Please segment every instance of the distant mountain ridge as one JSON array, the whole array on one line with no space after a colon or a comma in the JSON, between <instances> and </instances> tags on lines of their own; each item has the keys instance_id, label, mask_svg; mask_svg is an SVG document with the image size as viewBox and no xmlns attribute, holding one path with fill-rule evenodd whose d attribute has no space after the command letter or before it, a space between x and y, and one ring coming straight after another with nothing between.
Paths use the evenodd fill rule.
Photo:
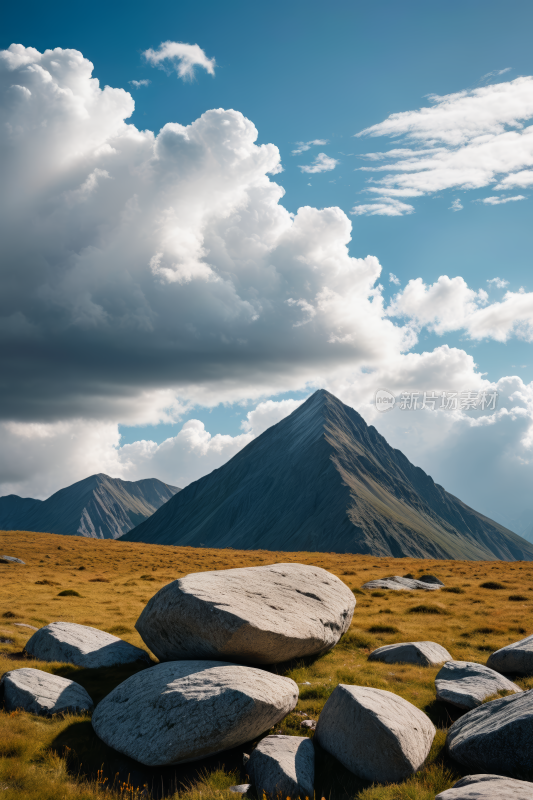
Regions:
<instances>
[{"instance_id":1,"label":"distant mountain ridge","mask_svg":"<svg viewBox=\"0 0 533 800\"><path fill-rule=\"evenodd\" d=\"M45 501L11 495L0 497L0 530L27 530L68 535L78 535L95 538L118 538L151 515L180 490L153 478L133 482L112 478L104 474L96 474L58 491Z\"/></svg>"},{"instance_id":2,"label":"distant mountain ridge","mask_svg":"<svg viewBox=\"0 0 533 800\"><path fill-rule=\"evenodd\" d=\"M187 486L145 521L123 536L124 540L163 544L272 550L365 553L380 556L465 559L533 560L533 544L470 508L433 481L423 470L411 464L403 454L389 446L385 439L354 410L323 389L318 391L294 412L259 436L219 469Z\"/></svg>"}]
</instances>

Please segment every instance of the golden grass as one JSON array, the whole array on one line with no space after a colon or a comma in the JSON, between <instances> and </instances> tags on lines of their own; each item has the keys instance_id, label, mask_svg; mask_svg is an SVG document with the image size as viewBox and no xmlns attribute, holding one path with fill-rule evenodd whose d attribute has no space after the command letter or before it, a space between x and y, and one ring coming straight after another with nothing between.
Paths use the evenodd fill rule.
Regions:
<instances>
[{"instance_id":1,"label":"golden grass","mask_svg":"<svg viewBox=\"0 0 533 800\"><path fill-rule=\"evenodd\" d=\"M317 747L317 797L369 800L431 800L463 774L459 766L444 756L445 729L461 712L436 701L434 683L438 669L368 662L367 655L378 646L403 641L434 640L446 647L455 659L485 662L490 652L533 632L533 564L528 562L473 562L383 558L322 553L283 553L161 546L24 532L0 532L0 552L24 559L26 566L0 562L0 674L27 665L72 678L85 686L95 703L142 665L103 670L85 670L69 665L39 662L23 656L22 651L32 631L15 623L38 627L57 620L72 621L109 631L139 647L145 646L133 626L148 599L167 583L190 572L284 562L311 563L333 572L355 592L357 604L351 628L334 650L319 658L273 668L300 683L300 703L275 730L294 735L312 735L301 724L304 713L315 720L337 683L349 683L391 690L425 711L440 729L425 767L408 781L390 786L373 786L355 777ZM41 718L22 712L0 712L0 800L83 800L102 796L139 797L146 783L151 791L142 797L168 796L188 800L236 800L227 787L246 780L242 767L242 748L199 763L151 771L109 749L93 734L89 717ZM367 591L360 589L367 580L397 574L418 576L435 573L447 586L436 593ZM516 680L524 688L533 688L533 676Z\"/></svg>"}]
</instances>

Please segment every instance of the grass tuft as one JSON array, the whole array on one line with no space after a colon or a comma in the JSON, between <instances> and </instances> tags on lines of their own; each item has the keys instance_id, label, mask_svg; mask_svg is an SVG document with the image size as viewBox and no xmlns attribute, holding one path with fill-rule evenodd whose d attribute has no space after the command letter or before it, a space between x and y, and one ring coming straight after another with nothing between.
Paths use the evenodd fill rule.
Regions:
<instances>
[{"instance_id":1,"label":"grass tuft","mask_svg":"<svg viewBox=\"0 0 533 800\"><path fill-rule=\"evenodd\" d=\"M444 587L440 590L448 593L459 594L464 594L465 592L466 591L462 588L456 586L452 586L450 587Z\"/></svg>"},{"instance_id":2,"label":"grass tuft","mask_svg":"<svg viewBox=\"0 0 533 800\"><path fill-rule=\"evenodd\" d=\"M501 583L496 581L488 581L481 584L480 585L481 588L492 590L498 590L505 589L505 585Z\"/></svg>"},{"instance_id":3,"label":"grass tuft","mask_svg":"<svg viewBox=\"0 0 533 800\"><path fill-rule=\"evenodd\" d=\"M518 602L528 601L528 597L518 594L515 595L510 595L508 598L509 601Z\"/></svg>"},{"instance_id":4,"label":"grass tuft","mask_svg":"<svg viewBox=\"0 0 533 800\"><path fill-rule=\"evenodd\" d=\"M411 614L417 614L440 615L447 615L448 612L444 606L440 604L422 604L409 608L406 613Z\"/></svg>"},{"instance_id":5,"label":"grass tuft","mask_svg":"<svg viewBox=\"0 0 533 800\"><path fill-rule=\"evenodd\" d=\"M369 633L377 634L382 633L387 634L400 633L400 630L395 626L391 625L379 624L375 624L368 628Z\"/></svg>"},{"instance_id":6,"label":"grass tuft","mask_svg":"<svg viewBox=\"0 0 533 800\"><path fill-rule=\"evenodd\" d=\"M67 589L58 593L58 597L72 596L73 597L83 597L76 590L68 589Z\"/></svg>"}]
</instances>

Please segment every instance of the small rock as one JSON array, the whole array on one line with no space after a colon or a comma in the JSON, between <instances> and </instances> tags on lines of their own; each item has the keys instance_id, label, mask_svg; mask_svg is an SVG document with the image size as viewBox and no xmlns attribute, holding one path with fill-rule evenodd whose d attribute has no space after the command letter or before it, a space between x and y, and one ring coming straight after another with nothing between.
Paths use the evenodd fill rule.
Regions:
<instances>
[{"instance_id":1,"label":"small rock","mask_svg":"<svg viewBox=\"0 0 533 800\"><path fill-rule=\"evenodd\" d=\"M11 639L6 637L1 636L3 637L0 637L0 643L3 644L13 644L14 642L15 641Z\"/></svg>"},{"instance_id":2,"label":"small rock","mask_svg":"<svg viewBox=\"0 0 533 800\"><path fill-rule=\"evenodd\" d=\"M531 753L533 749L533 689L488 702L466 713L450 727L447 737L447 747L450 755L469 770L482 773L489 769L507 774L522 773L531 770Z\"/></svg>"},{"instance_id":3,"label":"small rock","mask_svg":"<svg viewBox=\"0 0 533 800\"><path fill-rule=\"evenodd\" d=\"M92 717L92 724L96 733L107 745L148 766L157 766L191 762L248 742L266 731L292 711L298 701L298 686L291 679L253 668L223 662L190 660L162 663L133 675L117 687L99 703Z\"/></svg>"},{"instance_id":4,"label":"small rock","mask_svg":"<svg viewBox=\"0 0 533 800\"><path fill-rule=\"evenodd\" d=\"M457 661L449 660L442 668L436 677L435 682L437 698L463 709L472 709L482 704L485 699L503 690L514 693L522 692L521 688L486 666L472 662Z\"/></svg>"},{"instance_id":5,"label":"small rock","mask_svg":"<svg viewBox=\"0 0 533 800\"><path fill-rule=\"evenodd\" d=\"M393 577L368 581L363 585L363 589L378 589L403 590L410 591L414 590L435 591L440 589L439 585L399 576L393 576Z\"/></svg>"},{"instance_id":6,"label":"small rock","mask_svg":"<svg viewBox=\"0 0 533 800\"><path fill-rule=\"evenodd\" d=\"M71 680L36 669L28 668L22 668L5 673L0 681L0 692L3 692L5 707L7 711L13 711L19 709L35 714L48 715L70 713L83 713L90 712L93 708L93 701L83 687Z\"/></svg>"},{"instance_id":7,"label":"small rock","mask_svg":"<svg viewBox=\"0 0 533 800\"><path fill-rule=\"evenodd\" d=\"M301 723L300 727L306 728L314 730L316 729L317 722L314 720L309 720L303 720Z\"/></svg>"},{"instance_id":8,"label":"small rock","mask_svg":"<svg viewBox=\"0 0 533 800\"><path fill-rule=\"evenodd\" d=\"M24 566L25 562L15 557L4 555L3 554L0 558L13 563L23 564Z\"/></svg>"},{"instance_id":9,"label":"small rock","mask_svg":"<svg viewBox=\"0 0 533 800\"><path fill-rule=\"evenodd\" d=\"M229 791L234 792L232 793L246 794L252 785L248 783L249 784L242 784L229 787Z\"/></svg>"},{"instance_id":10,"label":"small rock","mask_svg":"<svg viewBox=\"0 0 533 800\"><path fill-rule=\"evenodd\" d=\"M266 736L258 745L251 755L248 765L248 772L257 795L261 797L265 794L273 798L304 797L310 798L314 796L314 747L311 739L305 737L287 736Z\"/></svg>"},{"instance_id":11,"label":"small rock","mask_svg":"<svg viewBox=\"0 0 533 800\"><path fill-rule=\"evenodd\" d=\"M409 663L424 666L432 666L441 664L447 661L451 660L451 655L445 648L434 642L424 641L422 642L415 642L401 643L383 646L375 650L369 655L368 660L373 661L380 661L391 664Z\"/></svg>"},{"instance_id":12,"label":"small rock","mask_svg":"<svg viewBox=\"0 0 533 800\"><path fill-rule=\"evenodd\" d=\"M440 586L446 585L435 576L433 575L423 575L425 576L421 576L418 580L424 582L432 584L436 584Z\"/></svg>"},{"instance_id":13,"label":"small rock","mask_svg":"<svg viewBox=\"0 0 533 800\"><path fill-rule=\"evenodd\" d=\"M293 563L256 567L240 568L190 574L163 587L147 604L135 626L147 645L161 661L185 659L219 659L256 664L271 664L329 651L351 624L356 599L350 589L334 575L318 567Z\"/></svg>"},{"instance_id":14,"label":"small rock","mask_svg":"<svg viewBox=\"0 0 533 800\"><path fill-rule=\"evenodd\" d=\"M424 713L404 699L390 692L372 688L339 684L328 699L319 717L315 737L321 746L355 774L368 780L386 783L399 781L411 775L419 769L428 755L436 732L434 725Z\"/></svg>"},{"instance_id":15,"label":"small rock","mask_svg":"<svg viewBox=\"0 0 533 800\"><path fill-rule=\"evenodd\" d=\"M36 627L28 624L15 622L14 625L18 627L29 629L35 631L40 630Z\"/></svg>"},{"instance_id":16,"label":"small rock","mask_svg":"<svg viewBox=\"0 0 533 800\"><path fill-rule=\"evenodd\" d=\"M533 672L533 634L519 641L506 646L496 651L490 655L487 661L487 666L496 671L502 673L509 673L528 674Z\"/></svg>"},{"instance_id":17,"label":"small rock","mask_svg":"<svg viewBox=\"0 0 533 800\"><path fill-rule=\"evenodd\" d=\"M434 800L533 800L533 783L490 774L476 774L464 777L455 783L453 787L438 794Z\"/></svg>"},{"instance_id":18,"label":"small rock","mask_svg":"<svg viewBox=\"0 0 533 800\"><path fill-rule=\"evenodd\" d=\"M106 632L91 627L69 622L54 622L37 630L27 643L24 649L26 653L41 661L69 663L91 669L130 663L140 660L152 663L146 652Z\"/></svg>"}]
</instances>

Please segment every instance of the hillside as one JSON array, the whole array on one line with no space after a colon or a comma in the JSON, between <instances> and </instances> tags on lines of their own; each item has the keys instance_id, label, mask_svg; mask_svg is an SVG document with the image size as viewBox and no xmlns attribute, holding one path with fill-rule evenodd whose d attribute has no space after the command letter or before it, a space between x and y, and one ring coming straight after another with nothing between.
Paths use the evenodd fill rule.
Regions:
<instances>
[{"instance_id":1,"label":"hillside","mask_svg":"<svg viewBox=\"0 0 533 800\"><path fill-rule=\"evenodd\" d=\"M384 438L355 411L324 390L319 390L292 414L263 433L220 468L186 487L153 515L124 536L124 540L151 543L245 549L296 550L371 554L380 556L476 559L533 560L533 545L497 523L474 511L434 482L430 476L411 464L401 452L390 447Z\"/></svg>"},{"instance_id":2,"label":"hillside","mask_svg":"<svg viewBox=\"0 0 533 800\"><path fill-rule=\"evenodd\" d=\"M145 479L134 482L115 479L103 474L96 474L58 491L45 501L22 498L12 495L0 498L0 527L5 530L10 529L28 530L69 535L79 535L94 538L116 538L127 532L151 515L180 490L155 479Z\"/></svg>"}]
</instances>

